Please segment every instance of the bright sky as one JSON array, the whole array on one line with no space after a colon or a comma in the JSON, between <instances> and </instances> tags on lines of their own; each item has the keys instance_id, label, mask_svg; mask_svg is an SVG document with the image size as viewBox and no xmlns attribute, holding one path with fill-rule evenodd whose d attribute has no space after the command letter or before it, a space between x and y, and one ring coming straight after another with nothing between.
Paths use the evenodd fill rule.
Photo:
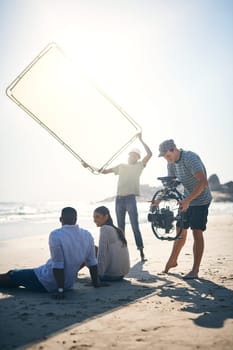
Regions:
<instances>
[{"instance_id":1,"label":"bright sky","mask_svg":"<svg viewBox=\"0 0 233 350\"><path fill-rule=\"evenodd\" d=\"M158 184L156 177L166 175L166 160L157 157L159 143L168 138L173 138L178 147L197 152L205 163L209 175L217 173L222 184L233 179L233 164L232 160L233 140L233 0L73 0L0 0L0 116L1 120L0 133L0 201L86 200L90 201L105 198L115 194L117 178L113 175L94 175L82 167L80 163L50 135L6 96L5 89L48 43L56 42L89 73L108 94L142 127L144 140L151 148L154 154L141 178L141 183ZM102 124L100 119L98 132L104 147L108 147L104 141L104 132L107 132L107 126ZM89 148L92 142L87 135L86 143ZM127 162L127 152L119 159Z\"/></svg>"}]
</instances>

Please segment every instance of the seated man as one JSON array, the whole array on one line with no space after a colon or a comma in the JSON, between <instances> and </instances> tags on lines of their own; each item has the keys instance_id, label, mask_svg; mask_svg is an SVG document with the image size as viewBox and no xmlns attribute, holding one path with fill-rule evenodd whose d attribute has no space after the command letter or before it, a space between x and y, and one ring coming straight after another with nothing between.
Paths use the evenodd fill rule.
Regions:
<instances>
[{"instance_id":1,"label":"seated man","mask_svg":"<svg viewBox=\"0 0 233 350\"><path fill-rule=\"evenodd\" d=\"M70 207L62 209L60 220L62 227L51 232L49 237L50 259L43 265L39 267L31 269L11 270L4 274L0 274L0 287L15 288L22 286L31 290L41 292L52 292L54 297L60 299L64 298L64 291L72 288L77 278L77 273L84 262L89 268L91 277L94 287L99 287L100 285L98 278L97 265L94 242L92 235L88 231L83 229L76 225L77 217L77 213L75 209Z\"/></svg>"}]
</instances>

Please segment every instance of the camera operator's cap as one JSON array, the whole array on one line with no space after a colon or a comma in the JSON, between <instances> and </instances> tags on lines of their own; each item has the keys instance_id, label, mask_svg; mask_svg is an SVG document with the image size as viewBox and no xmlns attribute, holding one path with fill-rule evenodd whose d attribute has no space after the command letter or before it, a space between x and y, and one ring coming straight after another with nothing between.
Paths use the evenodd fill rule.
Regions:
<instances>
[{"instance_id":1,"label":"camera operator's cap","mask_svg":"<svg viewBox=\"0 0 233 350\"><path fill-rule=\"evenodd\" d=\"M168 151L173 150L176 146L174 142L174 140L170 139L171 140L166 140L159 145L159 157L161 157L165 155Z\"/></svg>"},{"instance_id":2,"label":"camera operator's cap","mask_svg":"<svg viewBox=\"0 0 233 350\"><path fill-rule=\"evenodd\" d=\"M141 151L137 148L134 148L130 150L129 154L132 153L136 153L139 157L140 159L141 155Z\"/></svg>"}]
</instances>

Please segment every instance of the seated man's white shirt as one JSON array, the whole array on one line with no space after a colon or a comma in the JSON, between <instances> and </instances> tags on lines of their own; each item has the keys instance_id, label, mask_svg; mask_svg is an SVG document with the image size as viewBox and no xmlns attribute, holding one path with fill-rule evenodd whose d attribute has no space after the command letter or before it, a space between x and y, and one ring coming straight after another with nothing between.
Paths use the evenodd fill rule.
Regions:
<instances>
[{"instance_id":1,"label":"seated man's white shirt","mask_svg":"<svg viewBox=\"0 0 233 350\"><path fill-rule=\"evenodd\" d=\"M65 278L64 285L64 289L71 289L76 280L78 271L79 271L81 265L85 262L87 266L93 266L97 264L97 260L95 254L94 240L90 232L81 228L77 225L65 225L60 228L52 231L49 237L49 244L51 257L46 264L34 269L34 271L40 281L49 292L56 291L57 289L57 284L53 273L53 269L64 269L64 274Z\"/></svg>"}]
</instances>

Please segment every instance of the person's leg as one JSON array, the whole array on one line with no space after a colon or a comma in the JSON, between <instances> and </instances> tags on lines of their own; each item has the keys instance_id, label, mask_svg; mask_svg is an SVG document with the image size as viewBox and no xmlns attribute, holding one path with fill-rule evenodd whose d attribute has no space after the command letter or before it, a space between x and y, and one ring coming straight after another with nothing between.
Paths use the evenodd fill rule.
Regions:
<instances>
[{"instance_id":1,"label":"person's leg","mask_svg":"<svg viewBox=\"0 0 233 350\"><path fill-rule=\"evenodd\" d=\"M10 276L10 272L13 270L11 270L6 273L2 274L0 274L0 289L1 287L4 288L16 288L20 286L20 284L13 281L11 277Z\"/></svg>"},{"instance_id":2,"label":"person's leg","mask_svg":"<svg viewBox=\"0 0 233 350\"><path fill-rule=\"evenodd\" d=\"M116 197L115 206L117 220L117 224L120 229L124 232L125 232L125 218L126 212L125 199L121 197L118 196Z\"/></svg>"},{"instance_id":3,"label":"person's leg","mask_svg":"<svg viewBox=\"0 0 233 350\"><path fill-rule=\"evenodd\" d=\"M204 243L203 232L200 230L193 230L194 243L193 246L193 258L194 260L192 270L185 276L183 277L186 279L190 278L191 279L198 278L198 276L201 260L203 255L204 247Z\"/></svg>"},{"instance_id":4,"label":"person's leg","mask_svg":"<svg viewBox=\"0 0 233 350\"><path fill-rule=\"evenodd\" d=\"M33 269L23 269L19 270L13 270L9 271L8 276L10 281L12 282L12 286L8 286L11 287L17 287L22 286L32 291L41 292L47 292L46 288L44 287L38 279Z\"/></svg>"},{"instance_id":5,"label":"person's leg","mask_svg":"<svg viewBox=\"0 0 233 350\"><path fill-rule=\"evenodd\" d=\"M135 196L128 196L126 202L126 209L129 215L129 217L131 225L134 235L135 241L137 248L140 252L141 259L142 261L146 261L143 250L144 247L142 237L139 226L138 219L138 213L137 209L136 200Z\"/></svg>"},{"instance_id":6,"label":"person's leg","mask_svg":"<svg viewBox=\"0 0 233 350\"><path fill-rule=\"evenodd\" d=\"M180 252L186 241L187 233L187 229L183 229L181 234L179 238L174 241L172 251L170 256L165 266L164 272L167 273L172 268L177 266L177 262ZM179 229L180 228L177 228L177 232Z\"/></svg>"},{"instance_id":7,"label":"person's leg","mask_svg":"<svg viewBox=\"0 0 233 350\"><path fill-rule=\"evenodd\" d=\"M208 214L208 210L209 204L207 205L201 206L197 206L193 207L192 214L190 221L191 225L191 228L193 232L194 243L193 246L193 265L192 269L188 274L184 276L184 279L193 279L198 278L198 276L201 260L203 255L204 247L204 240L203 233L206 229L206 226Z\"/></svg>"}]
</instances>

